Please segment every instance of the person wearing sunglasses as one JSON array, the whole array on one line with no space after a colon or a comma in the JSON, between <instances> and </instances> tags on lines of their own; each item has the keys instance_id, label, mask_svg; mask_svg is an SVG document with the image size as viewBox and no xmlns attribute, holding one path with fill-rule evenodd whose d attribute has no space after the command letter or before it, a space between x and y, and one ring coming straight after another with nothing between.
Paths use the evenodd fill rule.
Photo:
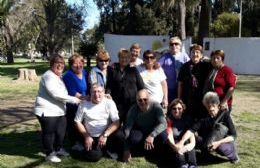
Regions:
<instances>
[{"instance_id":1,"label":"person wearing sunglasses","mask_svg":"<svg viewBox=\"0 0 260 168\"><path fill-rule=\"evenodd\" d=\"M157 62L155 53L151 50L146 50L143 55L143 59L144 63L138 66L137 67L138 70L144 82L146 88L150 95L151 102L152 101L154 101L162 105L163 108L167 108L168 104L168 92L166 78L165 74L163 70Z\"/></svg>"},{"instance_id":2,"label":"person wearing sunglasses","mask_svg":"<svg viewBox=\"0 0 260 168\"><path fill-rule=\"evenodd\" d=\"M169 43L169 52L161 56L161 57L158 62L160 62L159 63L163 69L167 78L168 94L168 102L170 102L177 97L177 85L178 87L177 79L178 73L182 65L190 60L190 59L186 53L182 52L181 51L182 43L179 37L171 37Z\"/></svg>"},{"instance_id":3,"label":"person wearing sunglasses","mask_svg":"<svg viewBox=\"0 0 260 168\"><path fill-rule=\"evenodd\" d=\"M190 128L191 124L191 119L189 116L185 115L186 110L186 106L181 99L175 98L170 104L168 110L167 125L168 142L165 146L164 154L167 161L167 158L173 165L171 166L175 167L186 168L196 168L197 164L195 150L193 149L195 145L195 137L194 135L189 138L184 144L183 148L178 148L176 145L180 140L186 131Z\"/></svg>"},{"instance_id":4,"label":"person wearing sunglasses","mask_svg":"<svg viewBox=\"0 0 260 168\"><path fill-rule=\"evenodd\" d=\"M106 88L107 78L108 73L110 73L111 69L111 67L109 65L110 61L110 57L108 52L105 50L99 50L96 55L96 66L92 68L89 74L89 82L90 86L96 83L97 83L105 88Z\"/></svg>"},{"instance_id":5,"label":"person wearing sunglasses","mask_svg":"<svg viewBox=\"0 0 260 168\"><path fill-rule=\"evenodd\" d=\"M128 113L127 119L123 129L125 137L125 142L123 156L123 161L128 162L131 160L131 155L136 153L147 154L157 151L161 147L163 143L166 143L167 138L166 129L166 125L167 125L166 121L165 116L161 107L158 103L150 101L149 94L146 89L141 89L143 90L138 91L136 98L137 103L133 105L130 109Z\"/></svg>"}]
</instances>

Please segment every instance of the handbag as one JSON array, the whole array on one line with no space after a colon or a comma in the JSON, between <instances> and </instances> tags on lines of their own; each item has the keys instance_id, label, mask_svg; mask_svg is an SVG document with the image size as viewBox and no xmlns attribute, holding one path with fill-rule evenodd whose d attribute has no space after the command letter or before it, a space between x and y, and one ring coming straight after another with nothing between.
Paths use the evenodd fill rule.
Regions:
<instances>
[{"instance_id":1,"label":"handbag","mask_svg":"<svg viewBox=\"0 0 260 168\"><path fill-rule=\"evenodd\" d=\"M213 142L223 139L227 134L229 129L224 124L218 121L221 119L225 112L222 112L218 118L216 120L213 126L212 130L206 139L206 140L204 144L204 148L205 146L206 148Z\"/></svg>"}]
</instances>

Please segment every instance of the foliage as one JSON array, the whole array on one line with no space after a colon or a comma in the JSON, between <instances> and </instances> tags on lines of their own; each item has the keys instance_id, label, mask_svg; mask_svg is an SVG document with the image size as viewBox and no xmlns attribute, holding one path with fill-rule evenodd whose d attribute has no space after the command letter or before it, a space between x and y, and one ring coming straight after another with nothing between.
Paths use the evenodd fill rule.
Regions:
<instances>
[{"instance_id":1,"label":"foliage","mask_svg":"<svg viewBox=\"0 0 260 168\"><path fill-rule=\"evenodd\" d=\"M214 37L237 37L238 35L239 22L239 18L237 14L225 13L227 12L220 14L214 22L212 23L210 28L212 33Z\"/></svg>"}]
</instances>

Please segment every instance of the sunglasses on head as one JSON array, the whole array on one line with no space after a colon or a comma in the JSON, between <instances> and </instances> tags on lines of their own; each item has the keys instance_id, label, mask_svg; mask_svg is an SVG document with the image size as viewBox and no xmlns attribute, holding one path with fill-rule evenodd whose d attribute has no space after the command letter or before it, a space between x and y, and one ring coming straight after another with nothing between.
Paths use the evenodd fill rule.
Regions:
<instances>
[{"instance_id":1,"label":"sunglasses on head","mask_svg":"<svg viewBox=\"0 0 260 168\"><path fill-rule=\"evenodd\" d=\"M139 103L146 102L147 102L148 99L146 98L140 98L137 100Z\"/></svg>"},{"instance_id":2,"label":"sunglasses on head","mask_svg":"<svg viewBox=\"0 0 260 168\"><path fill-rule=\"evenodd\" d=\"M97 60L100 62L109 62L109 59L105 60Z\"/></svg>"},{"instance_id":3,"label":"sunglasses on head","mask_svg":"<svg viewBox=\"0 0 260 168\"><path fill-rule=\"evenodd\" d=\"M151 59L155 59L155 56L144 56L144 59L148 60Z\"/></svg>"},{"instance_id":4,"label":"sunglasses on head","mask_svg":"<svg viewBox=\"0 0 260 168\"><path fill-rule=\"evenodd\" d=\"M168 45L173 46L181 45L178 43L171 43Z\"/></svg>"}]
</instances>

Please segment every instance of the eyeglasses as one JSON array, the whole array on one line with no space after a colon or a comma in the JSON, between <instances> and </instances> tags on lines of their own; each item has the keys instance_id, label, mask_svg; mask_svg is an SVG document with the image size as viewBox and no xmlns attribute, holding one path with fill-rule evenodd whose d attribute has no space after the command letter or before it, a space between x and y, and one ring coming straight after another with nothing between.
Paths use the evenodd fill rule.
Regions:
<instances>
[{"instance_id":1,"label":"eyeglasses","mask_svg":"<svg viewBox=\"0 0 260 168\"><path fill-rule=\"evenodd\" d=\"M168 45L173 46L177 46L181 44L177 43L171 43Z\"/></svg>"},{"instance_id":2,"label":"eyeglasses","mask_svg":"<svg viewBox=\"0 0 260 168\"><path fill-rule=\"evenodd\" d=\"M184 108L178 107L179 108L174 107L173 106L172 110L182 110Z\"/></svg>"},{"instance_id":3,"label":"eyeglasses","mask_svg":"<svg viewBox=\"0 0 260 168\"><path fill-rule=\"evenodd\" d=\"M146 98L139 98L141 99L137 99L137 100L139 103L146 102L149 100Z\"/></svg>"},{"instance_id":4,"label":"eyeglasses","mask_svg":"<svg viewBox=\"0 0 260 168\"><path fill-rule=\"evenodd\" d=\"M144 56L144 59L148 60L150 59L154 60L152 59L155 59L155 56Z\"/></svg>"},{"instance_id":5,"label":"eyeglasses","mask_svg":"<svg viewBox=\"0 0 260 168\"><path fill-rule=\"evenodd\" d=\"M104 62L105 63L109 62L109 59L105 60L97 60L100 62Z\"/></svg>"}]
</instances>

